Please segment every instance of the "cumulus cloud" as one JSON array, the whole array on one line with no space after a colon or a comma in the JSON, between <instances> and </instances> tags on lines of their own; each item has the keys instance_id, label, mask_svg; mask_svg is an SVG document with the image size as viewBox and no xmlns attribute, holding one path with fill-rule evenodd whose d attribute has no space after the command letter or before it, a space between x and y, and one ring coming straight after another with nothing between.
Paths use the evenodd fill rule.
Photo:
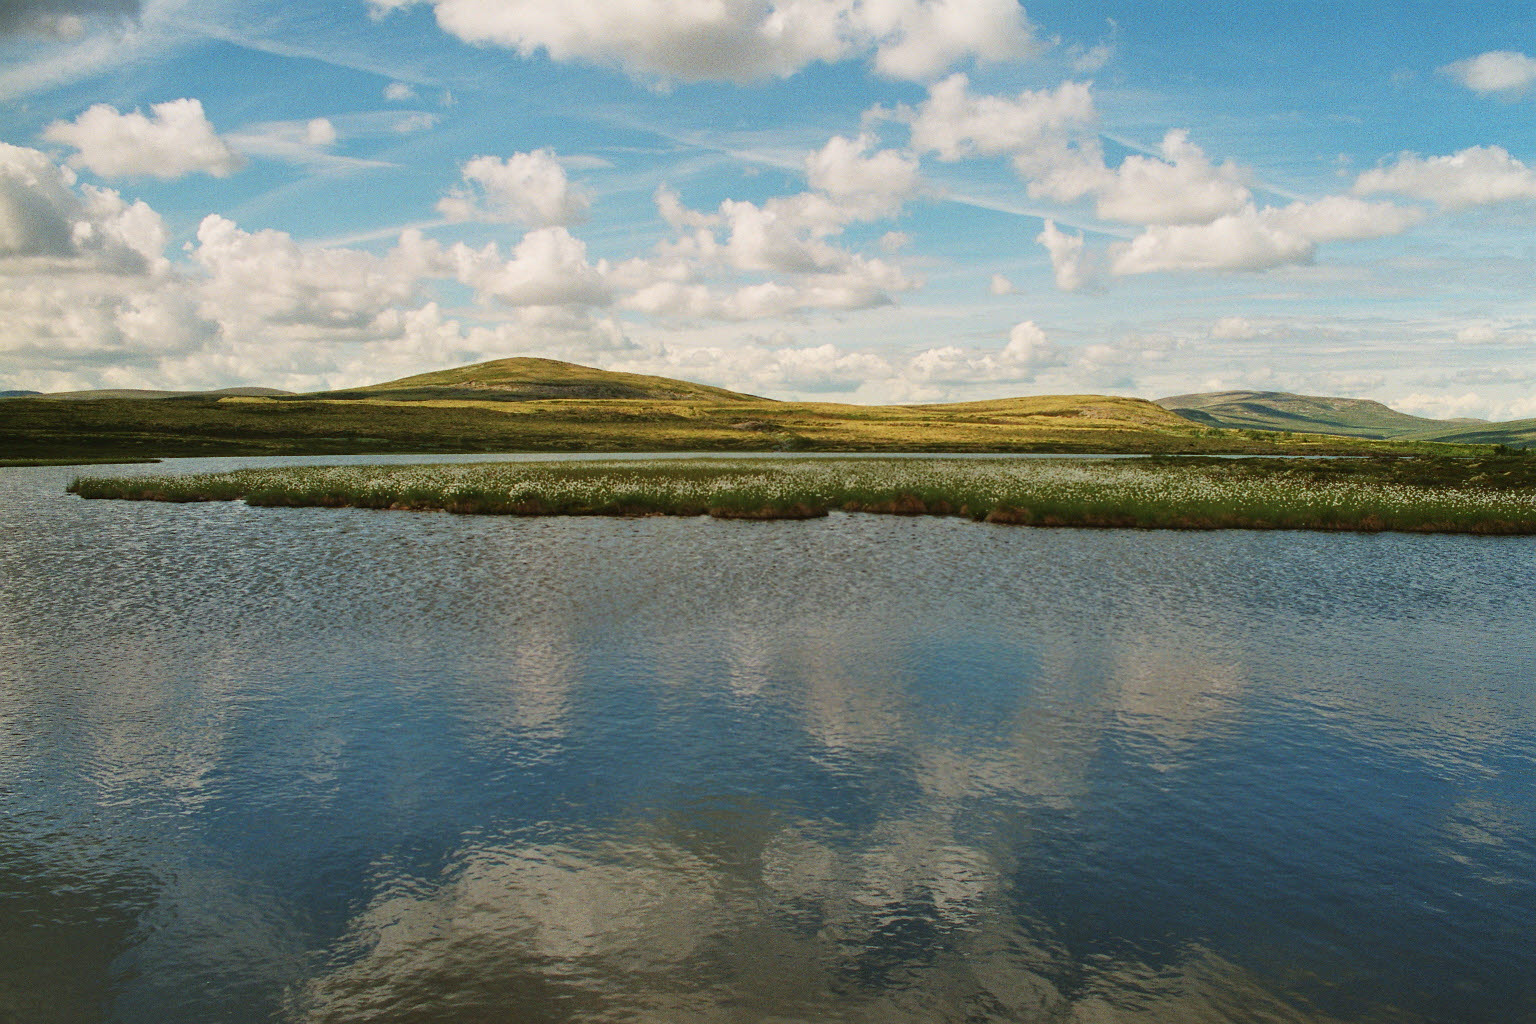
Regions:
<instances>
[{"instance_id":1,"label":"cumulus cloud","mask_svg":"<svg viewBox=\"0 0 1536 1024\"><path fill-rule=\"evenodd\" d=\"M631 75L669 80L750 82L789 76L810 63L837 61L873 52L875 70L893 78L921 79L937 74L961 60L1008 61L1030 57L1040 46L1017 0L748 0L738 3L674 3L663 0L588 0L580 3L553 4L532 0L369 0L376 17L426 1L434 8L439 27L466 42L507 47L527 57L541 50L555 61L581 61L620 68Z\"/></svg>"},{"instance_id":2,"label":"cumulus cloud","mask_svg":"<svg viewBox=\"0 0 1536 1024\"><path fill-rule=\"evenodd\" d=\"M1425 215L1420 209L1399 206L1386 202L1368 202L1349 196L1336 195L1309 202L1299 201L1283 207L1266 208L1260 216L1274 227L1316 243L1380 238L1399 234L1422 221Z\"/></svg>"},{"instance_id":3,"label":"cumulus cloud","mask_svg":"<svg viewBox=\"0 0 1536 1024\"><path fill-rule=\"evenodd\" d=\"M103 176L146 175L162 178L174 178L198 171L222 178L243 167L244 161L214 130L198 99L185 98L152 105L149 117L137 110L123 114L107 104L95 104L71 122L55 121L43 131L44 139L76 148L77 153L69 159L70 166L83 167Z\"/></svg>"},{"instance_id":4,"label":"cumulus cloud","mask_svg":"<svg viewBox=\"0 0 1536 1024\"><path fill-rule=\"evenodd\" d=\"M859 30L876 40L875 69L892 78L915 80L929 79L971 56L982 62L1005 62L1026 58L1041 50L1017 0L866 0L847 6L857 34Z\"/></svg>"},{"instance_id":5,"label":"cumulus cloud","mask_svg":"<svg viewBox=\"0 0 1536 1024\"><path fill-rule=\"evenodd\" d=\"M740 320L787 316L808 309L855 310L890 304L892 292L910 290L918 285L897 264L846 250L830 241L850 223L875 217L898 202L907 185L909 164L862 157L863 144L834 139L834 146L811 156L812 177L842 195L808 192L771 198L761 203L726 199L711 213L688 209L674 192L664 188L655 194L658 211L680 236L658 246L651 256L629 260L615 267L610 279L626 293L620 303L633 311L674 318ZM726 287L707 284L701 277L716 272L774 274L774 280Z\"/></svg>"},{"instance_id":6,"label":"cumulus cloud","mask_svg":"<svg viewBox=\"0 0 1536 1024\"><path fill-rule=\"evenodd\" d=\"M8 0L0 9L0 35L25 32L67 38L78 36L84 31L84 19L99 17L124 18L137 16L141 9L140 0Z\"/></svg>"},{"instance_id":7,"label":"cumulus cloud","mask_svg":"<svg viewBox=\"0 0 1536 1024\"><path fill-rule=\"evenodd\" d=\"M585 245L562 227L554 226L529 231L518 243L509 259L503 261L495 244L476 250L460 243L449 250L447 257L452 263L460 281L473 287L481 297L512 306L555 306L601 304L608 302L611 294L606 280L608 265L604 260L592 265L588 260Z\"/></svg>"},{"instance_id":8,"label":"cumulus cloud","mask_svg":"<svg viewBox=\"0 0 1536 1024\"><path fill-rule=\"evenodd\" d=\"M1440 70L1466 87L1484 95L1497 94L1512 97L1522 94L1536 81L1536 60L1517 51L1491 51L1447 65Z\"/></svg>"},{"instance_id":9,"label":"cumulus cloud","mask_svg":"<svg viewBox=\"0 0 1536 1024\"><path fill-rule=\"evenodd\" d=\"M1383 202L1366 202L1347 196L1332 196L1313 202L1299 202L1260 210L1250 204L1239 212L1223 216L1207 224L1153 225L1128 242L1110 246L1111 270L1117 275L1179 270L1264 270L1283 265L1310 263L1320 242L1372 239L1398 234L1422 220L1424 212Z\"/></svg>"},{"instance_id":10,"label":"cumulus cloud","mask_svg":"<svg viewBox=\"0 0 1536 1024\"><path fill-rule=\"evenodd\" d=\"M1010 328L1007 342L1001 349L990 351L966 350L952 344L930 348L912 356L902 374L908 381L922 385L937 385L943 387L963 387L984 384L1022 383L1031 381L1040 370L1065 364L1068 356L1032 321L1023 321Z\"/></svg>"},{"instance_id":11,"label":"cumulus cloud","mask_svg":"<svg viewBox=\"0 0 1536 1024\"><path fill-rule=\"evenodd\" d=\"M889 378L894 371L883 357L867 353L846 351L831 344L811 346L797 344L782 334L766 338L745 338L733 346L708 346L689 349L668 349L664 354L663 372L695 375L691 379L711 379L755 393L769 394L798 393L827 394L855 392L868 381Z\"/></svg>"},{"instance_id":12,"label":"cumulus cloud","mask_svg":"<svg viewBox=\"0 0 1536 1024\"><path fill-rule=\"evenodd\" d=\"M1249 201L1248 173L1230 161L1216 166L1183 130L1170 130L1162 141L1159 156L1132 154L1114 169L1107 166L1094 128L1097 118L1090 85L1067 81L1053 90L1025 91L1015 97L971 94L967 77L958 73L930 87L928 98L915 109L899 108L895 116L910 123L912 147L919 152L932 152L944 161L1007 155L1033 197L1068 202L1093 196L1100 218L1131 224L1205 223L1239 210Z\"/></svg>"},{"instance_id":13,"label":"cumulus cloud","mask_svg":"<svg viewBox=\"0 0 1536 1024\"><path fill-rule=\"evenodd\" d=\"M859 259L841 271L803 275L735 287L719 287L700 282L663 279L637 288L620 300L624 308L666 318L739 321L785 317L811 309L848 311L874 308L892 303L891 292L909 290L915 284L897 267L877 259Z\"/></svg>"},{"instance_id":14,"label":"cumulus cloud","mask_svg":"<svg viewBox=\"0 0 1536 1024\"><path fill-rule=\"evenodd\" d=\"M205 313L210 319L357 331L365 328L389 308L418 300L420 281L434 266L435 247L415 232L407 232L397 247L382 257L351 248L302 247L286 233L274 230L247 232L227 218L211 214L200 223L191 259L207 274L202 289Z\"/></svg>"},{"instance_id":15,"label":"cumulus cloud","mask_svg":"<svg viewBox=\"0 0 1536 1024\"><path fill-rule=\"evenodd\" d=\"M1011 328L1008 341L998 357L998 365L1028 372L1046 366L1059 365L1063 360L1062 350L1046 336L1045 332L1032 321L1024 321Z\"/></svg>"},{"instance_id":16,"label":"cumulus cloud","mask_svg":"<svg viewBox=\"0 0 1536 1024\"><path fill-rule=\"evenodd\" d=\"M1286 264L1310 262L1315 252L1315 244L1308 239L1280 228L1251 206L1240 213L1224 216L1203 225L1153 225L1130 241L1111 246L1111 271L1120 275L1179 270L1263 270Z\"/></svg>"},{"instance_id":17,"label":"cumulus cloud","mask_svg":"<svg viewBox=\"0 0 1536 1024\"><path fill-rule=\"evenodd\" d=\"M862 135L856 139L835 136L822 149L807 156L805 163L808 183L814 188L852 207L861 218L872 219L879 216L894 214L915 192L920 182L917 159L890 149L882 150L867 155L875 142L870 136Z\"/></svg>"},{"instance_id":18,"label":"cumulus cloud","mask_svg":"<svg viewBox=\"0 0 1536 1024\"><path fill-rule=\"evenodd\" d=\"M1001 274L993 274L990 279L989 286L989 292L994 296L1004 296L1016 293L1017 289L1009 279Z\"/></svg>"},{"instance_id":19,"label":"cumulus cloud","mask_svg":"<svg viewBox=\"0 0 1536 1024\"><path fill-rule=\"evenodd\" d=\"M1536 168L1526 165L1500 146L1474 146L1448 156L1421 157L1413 153L1403 152L1391 164L1362 173L1351 190L1357 195L1391 193L1429 201L1453 209L1513 201L1536 199Z\"/></svg>"},{"instance_id":20,"label":"cumulus cloud","mask_svg":"<svg viewBox=\"0 0 1536 1024\"><path fill-rule=\"evenodd\" d=\"M1056 286L1063 291L1076 291L1092 283L1094 276L1084 250L1085 242L1083 234L1070 235L1058 229L1052 220L1046 219L1042 231L1035 241L1046 249L1050 257Z\"/></svg>"},{"instance_id":21,"label":"cumulus cloud","mask_svg":"<svg viewBox=\"0 0 1536 1024\"><path fill-rule=\"evenodd\" d=\"M1090 87L1086 83L1065 82L1053 90L1023 91L1015 97L972 95L967 75L957 73L929 87L928 97L914 110L902 106L896 115L910 124L912 148L919 152L932 152L946 162L977 156L1032 154L1046 144L1065 145L1065 137L1093 123L1097 118Z\"/></svg>"},{"instance_id":22,"label":"cumulus cloud","mask_svg":"<svg viewBox=\"0 0 1536 1024\"><path fill-rule=\"evenodd\" d=\"M1160 147L1162 160L1137 154L1126 157L1114 172L1106 174L1100 183L1090 183L1090 189L1098 192L1097 213L1106 220L1137 224L1207 223L1219 217L1240 211L1250 198L1243 171L1230 161L1214 166L1199 147L1189 142L1186 131L1168 131Z\"/></svg>"},{"instance_id":23,"label":"cumulus cloud","mask_svg":"<svg viewBox=\"0 0 1536 1024\"><path fill-rule=\"evenodd\" d=\"M535 228L566 225L580 219L588 207L588 198L570 183L553 150L541 149L500 159L493 156L477 156L460 168L464 185L453 190L438 203L438 210L452 220L520 223Z\"/></svg>"},{"instance_id":24,"label":"cumulus cloud","mask_svg":"<svg viewBox=\"0 0 1536 1024\"><path fill-rule=\"evenodd\" d=\"M39 151L0 143L0 272L91 271L121 274L147 274L163 269L167 232L161 217L142 201L127 203L116 191L78 184L74 174Z\"/></svg>"},{"instance_id":25,"label":"cumulus cloud","mask_svg":"<svg viewBox=\"0 0 1536 1024\"><path fill-rule=\"evenodd\" d=\"M842 200L815 191L771 198L761 203L727 199L711 214L685 208L675 194L664 189L657 192L656 201L662 217L680 231L692 231L665 248L667 256L729 266L738 270L789 273L839 272L855 266L862 258L827 241L842 232L848 224L871 216L869 193Z\"/></svg>"}]
</instances>

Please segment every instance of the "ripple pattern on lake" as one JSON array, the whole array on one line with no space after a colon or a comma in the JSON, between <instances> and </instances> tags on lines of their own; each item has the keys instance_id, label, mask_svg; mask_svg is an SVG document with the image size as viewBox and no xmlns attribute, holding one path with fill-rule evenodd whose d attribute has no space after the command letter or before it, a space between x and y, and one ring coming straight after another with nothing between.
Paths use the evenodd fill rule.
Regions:
<instances>
[{"instance_id":1,"label":"ripple pattern on lake","mask_svg":"<svg viewBox=\"0 0 1536 1024\"><path fill-rule=\"evenodd\" d=\"M480 518L408 513L78 501L61 493L74 469L0 469L0 1021L1077 1021L1536 1022L1536 538L1032 530L951 520L837 515L811 522ZM199 470L255 460L198 460Z\"/></svg>"}]
</instances>

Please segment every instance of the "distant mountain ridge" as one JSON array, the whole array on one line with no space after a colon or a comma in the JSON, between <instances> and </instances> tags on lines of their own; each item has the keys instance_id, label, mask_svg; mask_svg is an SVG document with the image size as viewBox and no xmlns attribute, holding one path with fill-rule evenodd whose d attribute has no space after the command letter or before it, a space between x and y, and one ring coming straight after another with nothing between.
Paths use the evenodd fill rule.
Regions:
<instances>
[{"instance_id":1,"label":"distant mountain ridge","mask_svg":"<svg viewBox=\"0 0 1536 1024\"><path fill-rule=\"evenodd\" d=\"M978 402L903 407L954 416L1057 417L1116 420L1143 429L1169 429L1179 422L1217 428L1341 436L1365 440L1422 441L1536 447L1536 419L1497 423L1474 419L1435 419L1399 412L1378 401L1264 391L1228 391L1170 396L1152 401L1094 396L1033 396ZM384 402L392 406L422 402L539 402L564 399L599 401L619 399L722 405L753 404L783 407L798 405L673 378L605 370L552 359L513 356L353 388L300 394L271 388L237 387L203 391L111 389L57 393L0 392L7 401L119 399L265 399L278 401ZM753 430L757 421L749 417L731 429ZM834 405L836 409L883 408Z\"/></svg>"},{"instance_id":2,"label":"distant mountain ridge","mask_svg":"<svg viewBox=\"0 0 1536 1024\"><path fill-rule=\"evenodd\" d=\"M294 392L262 387L232 387L213 390L105 389L41 393L33 391L20 391L0 392L0 397L32 397L56 400L93 400L110 399L155 400L180 398L265 397L292 396Z\"/></svg>"},{"instance_id":3,"label":"distant mountain ridge","mask_svg":"<svg viewBox=\"0 0 1536 1024\"><path fill-rule=\"evenodd\" d=\"M1319 433L1375 439L1437 439L1430 435L1473 427L1494 427L1485 421L1470 419L1439 420L1402 413L1374 400L1300 395L1291 393L1260 391L1227 391L1156 398L1156 404L1195 422L1222 428Z\"/></svg>"}]
</instances>

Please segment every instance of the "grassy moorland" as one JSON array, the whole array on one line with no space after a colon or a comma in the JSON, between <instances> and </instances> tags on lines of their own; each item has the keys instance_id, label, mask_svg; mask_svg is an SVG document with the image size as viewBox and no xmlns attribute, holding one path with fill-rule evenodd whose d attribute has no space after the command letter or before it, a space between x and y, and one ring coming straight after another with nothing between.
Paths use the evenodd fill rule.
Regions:
<instances>
[{"instance_id":1,"label":"grassy moorland","mask_svg":"<svg viewBox=\"0 0 1536 1024\"><path fill-rule=\"evenodd\" d=\"M1234 528L1536 534L1536 457L1508 456L1483 459L1238 460L1155 458L1146 460L866 459L687 460L260 468L216 474L77 479L69 489L82 497L188 502L244 499L250 505L352 507L512 515L709 515L721 518L811 518L833 510L895 514L957 515L990 522L1028 525L1196 529Z\"/></svg>"},{"instance_id":2,"label":"grassy moorland","mask_svg":"<svg viewBox=\"0 0 1536 1024\"><path fill-rule=\"evenodd\" d=\"M91 460L193 456L404 453L717 451L990 452L1345 454L1432 452L1437 446L1316 435L1216 429L1195 424L1144 400L1099 396L1051 396L929 406L874 406L717 399L541 399L516 401L451 398L401 400L374 396L350 399L260 398L60 401L25 397L0 401L0 451L10 458Z\"/></svg>"},{"instance_id":3,"label":"grassy moorland","mask_svg":"<svg viewBox=\"0 0 1536 1024\"><path fill-rule=\"evenodd\" d=\"M1268 430L1232 430L1196 423L1145 400L1093 395L1043 396L936 405L878 406L776 401L667 378L610 372L551 360L518 358L482 363L345 391L300 395L200 395L154 399L26 397L0 399L0 450L7 458L92 461L190 456L409 453L717 451L973 452L1339 454L1446 452L1433 444L1383 441Z\"/></svg>"}]
</instances>

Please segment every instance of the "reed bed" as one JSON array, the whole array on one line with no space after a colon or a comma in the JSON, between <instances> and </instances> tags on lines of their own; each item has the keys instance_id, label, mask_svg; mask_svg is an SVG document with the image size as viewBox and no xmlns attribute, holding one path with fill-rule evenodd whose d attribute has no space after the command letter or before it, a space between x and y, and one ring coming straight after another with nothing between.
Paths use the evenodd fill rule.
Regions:
<instances>
[{"instance_id":1,"label":"reed bed","mask_svg":"<svg viewBox=\"0 0 1536 1024\"><path fill-rule=\"evenodd\" d=\"M1470 461L1445 459L1300 460L1140 459L1130 460L862 459L627 460L265 468L210 474L76 479L68 490L83 497L183 502L241 500L255 506L328 506L502 515L713 516L720 518L810 518L835 510L895 514L956 515L996 523L1048 526L1202 529L1233 528L1536 534L1536 490L1528 459Z\"/></svg>"}]
</instances>

